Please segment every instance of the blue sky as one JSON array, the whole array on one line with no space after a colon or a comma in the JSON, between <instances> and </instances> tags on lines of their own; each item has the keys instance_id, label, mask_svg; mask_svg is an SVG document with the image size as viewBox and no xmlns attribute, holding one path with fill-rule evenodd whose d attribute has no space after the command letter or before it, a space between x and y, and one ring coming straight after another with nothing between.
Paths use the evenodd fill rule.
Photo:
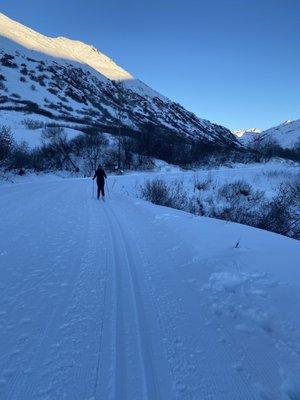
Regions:
<instances>
[{"instance_id":1,"label":"blue sky","mask_svg":"<svg viewBox=\"0 0 300 400\"><path fill-rule=\"evenodd\" d=\"M0 12L44 34L51 36L66 36L92 44L135 76L163 94L180 103L200 117L205 118L234 130L252 127L266 128L277 125L285 119L300 119L300 0L144 0L46 0L0 0Z\"/></svg>"}]
</instances>

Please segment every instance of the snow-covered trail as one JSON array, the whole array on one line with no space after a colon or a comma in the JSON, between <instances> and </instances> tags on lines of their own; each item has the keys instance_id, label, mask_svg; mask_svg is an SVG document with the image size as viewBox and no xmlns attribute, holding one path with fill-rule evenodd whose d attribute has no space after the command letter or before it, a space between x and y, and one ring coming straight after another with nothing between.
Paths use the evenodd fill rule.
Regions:
<instances>
[{"instance_id":1,"label":"snow-covered trail","mask_svg":"<svg viewBox=\"0 0 300 400\"><path fill-rule=\"evenodd\" d=\"M91 198L91 181L82 179L8 186L0 190L0 398L7 400L100 400L104 399L131 400L215 399L220 400L257 399L293 399L286 393L294 388L295 370L300 360L300 323L299 312L300 299L299 242L246 227L192 216L185 213L156 206L115 193L104 202ZM242 240L239 250L233 247L241 236ZM287 255L291 261L283 270Z\"/></svg>"},{"instance_id":2,"label":"snow-covered trail","mask_svg":"<svg viewBox=\"0 0 300 400\"><path fill-rule=\"evenodd\" d=\"M139 259L134 253L134 248L129 244L111 206L91 199L90 182L70 180L54 184L38 185L30 189L27 185L10 188L0 196L2 214L1 245L1 360L1 386L2 396L7 399L64 398L63 394L71 399L110 398L160 398L158 376L152 365L152 345L147 332L139 289L134 270L139 264Z\"/></svg>"}]
</instances>

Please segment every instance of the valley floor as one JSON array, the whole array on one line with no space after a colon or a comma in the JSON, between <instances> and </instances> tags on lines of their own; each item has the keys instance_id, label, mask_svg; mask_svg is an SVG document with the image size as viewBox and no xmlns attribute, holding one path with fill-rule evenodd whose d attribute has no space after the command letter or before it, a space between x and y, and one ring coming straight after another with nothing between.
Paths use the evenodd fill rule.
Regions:
<instances>
[{"instance_id":1,"label":"valley floor","mask_svg":"<svg viewBox=\"0 0 300 400\"><path fill-rule=\"evenodd\" d=\"M282 236L236 224L205 218L154 205L127 196L120 178L110 178L110 194L104 203L92 197L91 181L87 179L44 180L23 184L1 186L0 194L0 398L7 400L143 400L204 400L208 399L223 400L289 400L299 398L300 364L300 249L299 242Z\"/></svg>"}]
</instances>

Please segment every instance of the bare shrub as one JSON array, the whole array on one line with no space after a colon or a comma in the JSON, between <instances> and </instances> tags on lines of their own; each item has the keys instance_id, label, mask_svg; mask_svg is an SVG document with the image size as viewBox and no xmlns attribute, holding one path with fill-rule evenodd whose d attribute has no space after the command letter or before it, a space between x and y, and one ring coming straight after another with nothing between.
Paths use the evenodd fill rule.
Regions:
<instances>
[{"instance_id":1,"label":"bare shrub","mask_svg":"<svg viewBox=\"0 0 300 400\"><path fill-rule=\"evenodd\" d=\"M170 199L169 188L167 184L164 180L160 179L156 179L152 180L147 180L141 187L140 193L142 198L155 204L160 205L168 206L170 203Z\"/></svg>"},{"instance_id":2,"label":"bare shrub","mask_svg":"<svg viewBox=\"0 0 300 400\"><path fill-rule=\"evenodd\" d=\"M183 210L187 209L188 203L188 197L186 192L181 181L176 181L168 184L163 180L158 178L153 180L148 180L141 186L140 190L140 194L142 198L155 204Z\"/></svg>"},{"instance_id":3,"label":"bare shrub","mask_svg":"<svg viewBox=\"0 0 300 400\"><path fill-rule=\"evenodd\" d=\"M258 226L261 220L261 216L258 209L256 209L253 207L245 207L245 204L230 204L220 209L215 209L211 216L212 217L243 224L251 226Z\"/></svg>"},{"instance_id":4,"label":"bare shrub","mask_svg":"<svg viewBox=\"0 0 300 400\"><path fill-rule=\"evenodd\" d=\"M18 66L14 61L15 57L9 54L7 54L5 53L0 60L0 63L4 66L10 68L17 68Z\"/></svg>"},{"instance_id":5,"label":"bare shrub","mask_svg":"<svg viewBox=\"0 0 300 400\"><path fill-rule=\"evenodd\" d=\"M42 128L44 128L45 125L43 121L40 121L28 118L26 118L22 120L22 123L27 129L34 130Z\"/></svg>"},{"instance_id":6,"label":"bare shrub","mask_svg":"<svg viewBox=\"0 0 300 400\"><path fill-rule=\"evenodd\" d=\"M6 126L1 126L0 129L0 165L4 163L7 159L13 149L15 143L12 135L11 128Z\"/></svg>"},{"instance_id":7,"label":"bare shrub","mask_svg":"<svg viewBox=\"0 0 300 400\"><path fill-rule=\"evenodd\" d=\"M27 143L26 142L22 142L20 143L15 145L10 154L8 160L7 164L9 169L18 169L20 170L24 168L31 168L31 155L30 150Z\"/></svg>"},{"instance_id":8,"label":"bare shrub","mask_svg":"<svg viewBox=\"0 0 300 400\"><path fill-rule=\"evenodd\" d=\"M300 204L299 199L300 201L300 177L297 175L294 176L293 175L287 183L288 186L291 194L291 198L292 198L294 203L299 205ZM299 211L300 213L300 210Z\"/></svg>"},{"instance_id":9,"label":"bare shrub","mask_svg":"<svg viewBox=\"0 0 300 400\"><path fill-rule=\"evenodd\" d=\"M264 192L253 189L249 183L243 180L238 180L234 182L227 183L220 187L217 198L221 203L221 206L215 205L211 216L229 221L240 223L251 226L259 226L264 215L263 210L266 203Z\"/></svg>"},{"instance_id":10,"label":"bare shrub","mask_svg":"<svg viewBox=\"0 0 300 400\"><path fill-rule=\"evenodd\" d=\"M72 140L71 144L74 152L77 157L81 157L84 162L84 169L87 174L91 174L96 169L99 164L104 162L104 150L108 143L107 139L101 133L95 132L94 133L86 134L81 135Z\"/></svg>"},{"instance_id":11,"label":"bare shrub","mask_svg":"<svg viewBox=\"0 0 300 400\"><path fill-rule=\"evenodd\" d=\"M209 176L202 180L200 180L197 178L195 179L194 186L194 190L203 191L207 190L211 185L212 184L212 180L211 176Z\"/></svg>"},{"instance_id":12,"label":"bare shrub","mask_svg":"<svg viewBox=\"0 0 300 400\"><path fill-rule=\"evenodd\" d=\"M44 147L48 147L48 151L52 152L52 164L53 168L59 169L78 170L78 168L75 164L72 158L73 154L71 145L67 138L65 130L61 127L47 127L43 129L42 140L44 144Z\"/></svg>"},{"instance_id":13,"label":"bare shrub","mask_svg":"<svg viewBox=\"0 0 300 400\"><path fill-rule=\"evenodd\" d=\"M251 186L246 181L242 180L237 180L237 181L229 183L227 183L220 187L219 191L218 192L219 197L221 197L228 201L230 201L235 200L241 196L246 197L250 195L251 193Z\"/></svg>"},{"instance_id":14,"label":"bare shrub","mask_svg":"<svg viewBox=\"0 0 300 400\"><path fill-rule=\"evenodd\" d=\"M300 199L300 180L296 178L283 185L281 185L277 194L272 200L268 200L262 191L254 190L252 186L245 181L241 180L225 184L221 186L216 195L203 196L203 192L208 189L201 189L201 193L189 197L183 187L182 182L175 182L167 183L161 179L147 180L141 188L141 197L153 203L191 212L196 215L212 217L243 224L271 231L297 239L300 239L300 213L299 209ZM202 188L209 188L205 184Z\"/></svg>"},{"instance_id":15,"label":"bare shrub","mask_svg":"<svg viewBox=\"0 0 300 400\"><path fill-rule=\"evenodd\" d=\"M265 214L259 225L260 228L298 239L300 239L300 213L299 209L300 199L300 184L298 180L293 183L281 184L277 194L268 204L264 210Z\"/></svg>"},{"instance_id":16,"label":"bare shrub","mask_svg":"<svg viewBox=\"0 0 300 400\"><path fill-rule=\"evenodd\" d=\"M187 211L193 214L200 216L204 216L205 214L205 207L202 200L200 199L196 197L197 198L194 198L190 199L188 206L188 210Z\"/></svg>"},{"instance_id":17,"label":"bare shrub","mask_svg":"<svg viewBox=\"0 0 300 400\"><path fill-rule=\"evenodd\" d=\"M1 80L0 83L0 90L6 91L7 89L7 88L3 82Z\"/></svg>"},{"instance_id":18,"label":"bare shrub","mask_svg":"<svg viewBox=\"0 0 300 400\"><path fill-rule=\"evenodd\" d=\"M283 173L284 172L280 170L276 170L272 169L272 170L263 171L262 175L263 174L266 177L270 179L272 179L280 177Z\"/></svg>"},{"instance_id":19,"label":"bare shrub","mask_svg":"<svg viewBox=\"0 0 300 400\"><path fill-rule=\"evenodd\" d=\"M281 185L276 195L272 200L268 200L265 196L264 192L256 191L247 183L239 181L224 185L219 189L218 197L227 200L221 207L215 206L211 208L212 211L209 216L249 225L295 238L299 238L300 234L300 214L298 206L300 201L300 186L299 181L295 179L290 182Z\"/></svg>"},{"instance_id":20,"label":"bare shrub","mask_svg":"<svg viewBox=\"0 0 300 400\"><path fill-rule=\"evenodd\" d=\"M179 180L172 182L169 186L171 197L171 207L182 210L187 210L188 204L188 195L185 189L184 190L183 182Z\"/></svg>"},{"instance_id":21,"label":"bare shrub","mask_svg":"<svg viewBox=\"0 0 300 400\"><path fill-rule=\"evenodd\" d=\"M30 156L30 167L35 171L48 171L55 170L57 169L57 165L60 165L61 161L61 159L57 154L55 150L52 146L48 146L44 144L40 147L32 150Z\"/></svg>"},{"instance_id":22,"label":"bare shrub","mask_svg":"<svg viewBox=\"0 0 300 400\"><path fill-rule=\"evenodd\" d=\"M275 139L270 139L267 141L258 141L252 149L260 153L266 159L264 160L269 160L274 157L279 157L285 159L292 160L298 162L300 161L300 140L296 143L294 145L292 149L282 147Z\"/></svg>"}]
</instances>

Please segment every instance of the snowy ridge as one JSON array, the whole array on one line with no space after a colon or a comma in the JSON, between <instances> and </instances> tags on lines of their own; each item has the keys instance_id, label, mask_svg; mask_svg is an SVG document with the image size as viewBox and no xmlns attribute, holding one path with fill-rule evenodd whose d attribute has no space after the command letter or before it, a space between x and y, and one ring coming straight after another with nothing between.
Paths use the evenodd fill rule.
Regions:
<instances>
[{"instance_id":1,"label":"snowy ridge","mask_svg":"<svg viewBox=\"0 0 300 400\"><path fill-rule=\"evenodd\" d=\"M267 144L271 142L276 142L282 147L292 149L299 143L300 139L300 120L288 120L277 126L271 128L264 131L261 131L255 128L244 131L237 131L233 133L239 137L240 142L245 145L250 145L250 146L254 144L261 145Z\"/></svg>"},{"instance_id":2,"label":"snowy ridge","mask_svg":"<svg viewBox=\"0 0 300 400\"><path fill-rule=\"evenodd\" d=\"M14 21L0 13L0 35L4 36L25 47L32 50L56 57L79 62L88 65L109 79L118 80L134 79L131 75L119 66L107 56L101 53L94 47L78 41L68 39L64 37L50 38L43 35Z\"/></svg>"},{"instance_id":3,"label":"snowy ridge","mask_svg":"<svg viewBox=\"0 0 300 400\"><path fill-rule=\"evenodd\" d=\"M238 147L239 143L233 134L226 128L197 117L178 104L171 101L128 73L92 46L65 38L48 38L0 14L0 110L19 112L46 117L53 120L86 125L96 125L107 132L113 131L120 124L138 133L146 123L159 127L166 133L185 140L210 142L220 146Z\"/></svg>"},{"instance_id":4,"label":"snowy ridge","mask_svg":"<svg viewBox=\"0 0 300 400\"><path fill-rule=\"evenodd\" d=\"M300 119L294 121L288 120L277 126L269 129L262 132L261 137L262 142L267 142L271 140L274 140L279 143L282 147L287 148L292 148L299 144L300 138Z\"/></svg>"},{"instance_id":5,"label":"snowy ridge","mask_svg":"<svg viewBox=\"0 0 300 400\"><path fill-rule=\"evenodd\" d=\"M238 137L242 137L246 134L251 133L258 133L258 134L262 132L262 130L258 128L248 128L250 129L243 130L239 130L232 132Z\"/></svg>"}]
</instances>

